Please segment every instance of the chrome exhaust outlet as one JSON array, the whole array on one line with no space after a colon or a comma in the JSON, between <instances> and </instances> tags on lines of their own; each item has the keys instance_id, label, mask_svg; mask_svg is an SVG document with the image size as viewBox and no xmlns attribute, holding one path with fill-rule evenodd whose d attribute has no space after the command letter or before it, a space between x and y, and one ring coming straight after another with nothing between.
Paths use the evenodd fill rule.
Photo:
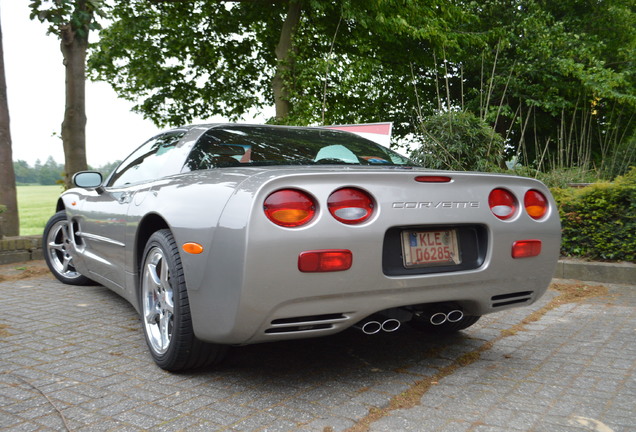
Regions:
<instances>
[{"instance_id":1,"label":"chrome exhaust outlet","mask_svg":"<svg viewBox=\"0 0 636 432\"><path fill-rule=\"evenodd\" d=\"M401 323L399 320L391 318L384 321L381 326L381 329L386 332L393 332L399 329L401 325Z\"/></svg>"},{"instance_id":2,"label":"chrome exhaust outlet","mask_svg":"<svg viewBox=\"0 0 636 432\"><path fill-rule=\"evenodd\" d=\"M401 327L402 323L410 321L413 317L413 311L403 308L391 308L373 314L368 316L352 326L368 335L376 334L382 331L389 333L395 332Z\"/></svg>"},{"instance_id":3,"label":"chrome exhaust outlet","mask_svg":"<svg viewBox=\"0 0 636 432\"><path fill-rule=\"evenodd\" d=\"M447 320L447 314L446 314L442 312L439 312L432 314L429 320L431 324L436 326L444 324Z\"/></svg>"},{"instance_id":4,"label":"chrome exhaust outlet","mask_svg":"<svg viewBox=\"0 0 636 432\"><path fill-rule=\"evenodd\" d=\"M446 317L447 321L453 323L461 321L464 316L463 312L460 310L456 309L451 311L447 313Z\"/></svg>"},{"instance_id":5,"label":"chrome exhaust outlet","mask_svg":"<svg viewBox=\"0 0 636 432\"><path fill-rule=\"evenodd\" d=\"M356 325L357 329L358 328L364 333L368 335L371 335L379 333L382 329L382 323L381 323L377 321L368 321L361 325Z\"/></svg>"},{"instance_id":6,"label":"chrome exhaust outlet","mask_svg":"<svg viewBox=\"0 0 636 432\"><path fill-rule=\"evenodd\" d=\"M455 323L461 321L464 316L463 311L459 309L453 309L447 312L443 311L437 312L431 314L429 320L430 324L437 326L441 325L447 322L451 323Z\"/></svg>"}]
</instances>

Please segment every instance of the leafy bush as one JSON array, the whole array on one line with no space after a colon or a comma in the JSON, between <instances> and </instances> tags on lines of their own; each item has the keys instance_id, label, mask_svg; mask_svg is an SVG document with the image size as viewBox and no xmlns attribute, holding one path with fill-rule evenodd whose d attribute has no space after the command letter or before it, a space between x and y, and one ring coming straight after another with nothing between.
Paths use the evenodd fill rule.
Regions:
<instances>
[{"instance_id":1,"label":"leafy bush","mask_svg":"<svg viewBox=\"0 0 636 432\"><path fill-rule=\"evenodd\" d=\"M636 167L632 167L626 175L619 177L612 183L598 183L579 189L553 189L553 194L558 204L562 227L562 254L568 256L577 256L591 259L636 261Z\"/></svg>"},{"instance_id":2,"label":"leafy bush","mask_svg":"<svg viewBox=\"0 0 636 432\"><path fill-rule=\"evenodd\" d=\"M599 181L599 173L595 171L578 168L562 168L548 171L549 172L539 172L536 178L541 181L549 187L554 188L566 188L573 184L577 184L594 183Z\"/></svg>"},{"instance_id":3,"label":"leafy bush","mask_svg":"<svg viewBox=\"0 0 636 432\"><path fill-rule=\"evenodd\" d=\"M428 168L439 169L447 169L461 171L491 171L499 169L503 165L504 145L504 139L485 122L471 113L462 111L452 111L448 112L442 112L427 118L421 125L424 132L422 145L411 153L410 158Z\"/></svg>"},{"instance_id":4,"label":"leafy bush","mask_svg":"<svg viewBox=\"0 0 636 432\"><path fill-rule=\"evenodd\" d=\"M518 165L513 169L497 171L502 173L526 177L535 178L541 181L547 186L552 189L557 188L567 188L574 184L581 184L594 183L599 181L599 172L580 168L566 168L554 169L547 172L543 172L530 167Z\"/></svg>"}]
</instances>

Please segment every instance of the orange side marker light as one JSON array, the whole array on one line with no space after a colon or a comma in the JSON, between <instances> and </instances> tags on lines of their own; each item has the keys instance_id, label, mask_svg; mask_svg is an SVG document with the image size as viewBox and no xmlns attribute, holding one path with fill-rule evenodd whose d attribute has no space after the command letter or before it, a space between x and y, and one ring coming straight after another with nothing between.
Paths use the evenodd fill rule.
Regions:
<instances>
[{"instance_id":1,"label":"orange side marker light","mask_svg":"<svg viewBox=\"0 0 636 432\"><path fill-rule=\"evenodd\" d=\"M193 242L186 242L188 243L184 243L182 247L185 252L192 254L199 254L203 252L205 248L201 245L197 243Z\"/></svg>"}]
</instances>

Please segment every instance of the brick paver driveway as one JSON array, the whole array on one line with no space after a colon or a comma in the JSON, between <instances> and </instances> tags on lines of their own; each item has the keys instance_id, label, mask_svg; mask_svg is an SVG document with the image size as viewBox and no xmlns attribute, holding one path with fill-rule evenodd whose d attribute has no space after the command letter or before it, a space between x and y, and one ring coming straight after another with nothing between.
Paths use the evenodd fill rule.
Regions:
<instances>
[{"instance_id":1,"label":"brick paver driveway","mask_svg":"<svg viewBox=\"0 0 636 432\"><path fill-rule=\"evenodd\" d=\"M291 431L403 431L599 431L630 432L636 429L636 287L612 286L607 295L543 310L522 323L534 311L538 311L558 294L552 290L537 305L484 317L477 325L456 336L439 339L424 336L406 327L393 334L366 336L352 329L334 337L235 348L221 368L172 375L157 368L146 351L138 317L132 307L104 287L66 287L49 276L0 284L0 430L61 430L84 431L120 430Z\"/></svg>"}]
</instances>

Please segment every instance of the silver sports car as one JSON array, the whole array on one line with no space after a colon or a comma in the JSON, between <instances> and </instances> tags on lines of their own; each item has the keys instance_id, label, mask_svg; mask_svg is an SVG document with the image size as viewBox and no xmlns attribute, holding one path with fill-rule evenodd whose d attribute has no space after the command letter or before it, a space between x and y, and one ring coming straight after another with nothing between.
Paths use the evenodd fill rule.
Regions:
<instances>
[{"instance_id":1,"label":"silver sports car","mask_svg":"<svg viewBox=\"0 0 636 432\"><path fill-rule=\"evenodd\" d=\"M424 331L442 333L463 330L476 322L481 315L533 303L545 292L555 269L560 246L560 225L556 206L546 186L533 179L483 173L434 171L417 166L402 156L361 137L345 132L316 128L215 124L178 128L151 138L122 162L104 181L98 172L80 172L74 176L75 187L63 193L45 230L46 260L53 274L65 284L100 283L124 297L139 311L150 353L160 367L172 371L211 365L221 360L228 346L335 334L355 325L363 333L394 332L406 323Z\"/></svg>"}]
</instances>

